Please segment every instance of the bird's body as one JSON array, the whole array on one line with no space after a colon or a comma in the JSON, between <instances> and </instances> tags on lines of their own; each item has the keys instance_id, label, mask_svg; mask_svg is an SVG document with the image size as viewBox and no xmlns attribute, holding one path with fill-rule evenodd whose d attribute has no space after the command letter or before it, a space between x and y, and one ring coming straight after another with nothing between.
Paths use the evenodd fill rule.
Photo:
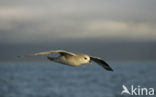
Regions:
<instances>
[{"instance_id":1,"label":"bird's body","mask_svg":"<svg viewBox=\"0 0 156 97\"><path fill-rule=\"evenodd\" d=\"M62 50L54 50L52 51L42 52L26 55L27 56L35 56L46 55L55 53L59 53L60 55L56 57L54 57L48 56L47 58L52 61L55 62L71 66L80 66L84 64L91 64L91 61L93 61L97 63L103 67L107 70L109 71L113 71L113 69L104 61L100 58L96 57L89 56L85 54L73 53Z\"/></svg>"},{"instance_id":2,"label":"bird's body","mask_svg":"<svg viewBox=\"0 0 156 97\"><path fill-rule=\"evenodd\" d=\"M81 54L77 54L73 56L69 55L62 55L56 58L57 57L49 57L48 55L48 59L55 62L64 64L72 66L80 66L87 63L90 64L90 61L87 61L91 59L90 58L88 55ZM84 61L84 56L86 58Z\"/></svg>"}]
</instances>

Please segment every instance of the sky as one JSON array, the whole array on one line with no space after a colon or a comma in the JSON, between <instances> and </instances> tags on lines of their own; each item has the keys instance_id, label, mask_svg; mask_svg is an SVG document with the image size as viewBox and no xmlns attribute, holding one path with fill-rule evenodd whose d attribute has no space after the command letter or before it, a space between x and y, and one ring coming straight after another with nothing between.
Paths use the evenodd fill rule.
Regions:
<instances>
[{"instance_id":1,"label":"sky","mask_svg":"<svg viewBox=\"0 0 156 97\"><path fill-rule=\"evenodd\" d=\"M30 53L37 51L47 50L54 49L63 49L75 51L86 52L95 55L103 56L104 53L105 57L109 59L131 59L154 60L156 57L153 52L155 52L156 46L156 5L156 0L92 0L10 0L0 0L0 48L1 52L0 59L2 61L9 61L10 59L15 60L13 57L17 54L21 54ZM119 53L120 54L122 53L125 52L123 56L118 58Z\"/></svg>"}]
</instances>

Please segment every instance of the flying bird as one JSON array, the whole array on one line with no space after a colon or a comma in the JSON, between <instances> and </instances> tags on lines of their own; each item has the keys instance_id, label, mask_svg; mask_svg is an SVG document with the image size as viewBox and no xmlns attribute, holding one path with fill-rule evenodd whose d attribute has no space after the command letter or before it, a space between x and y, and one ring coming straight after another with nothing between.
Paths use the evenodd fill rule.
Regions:
<instances>
[{"instance_id":1,"label":"flying bird","mask_svg":"<svg viewBox=\"0 0 156 97\"><path fill-rule=\"evenodd\" d=\"M104 68L109 71L113 71L113 70L105 61L100 58L86 55L86 54L73 53L62 50L51 50L53 51L40 52L32 54L24 55L27 56L34 56L47 55L57 53L60 55L56 57L47 56L47 58L51 61L67 65L72 66L80 66L86 64L92 64L91 60L92 61L93 61L95 62Z\"/></svg>"}]
</instances>

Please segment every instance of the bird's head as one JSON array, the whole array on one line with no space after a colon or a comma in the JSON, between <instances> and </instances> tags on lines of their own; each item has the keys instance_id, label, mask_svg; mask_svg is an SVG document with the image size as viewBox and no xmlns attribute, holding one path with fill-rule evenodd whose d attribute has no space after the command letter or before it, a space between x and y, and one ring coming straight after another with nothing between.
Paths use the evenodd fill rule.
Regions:
<instances>
[{"instance_id":1,"label":"bird's head","mask_svg":"<svg viewBox=\"0 0 156 97\"><path fill-rule=\"evenodd\" d=\"M92 64L90 60L90 57L87 55L83 55L83 57L81 59L84 64Z\"/></svg>"}]
</instances>

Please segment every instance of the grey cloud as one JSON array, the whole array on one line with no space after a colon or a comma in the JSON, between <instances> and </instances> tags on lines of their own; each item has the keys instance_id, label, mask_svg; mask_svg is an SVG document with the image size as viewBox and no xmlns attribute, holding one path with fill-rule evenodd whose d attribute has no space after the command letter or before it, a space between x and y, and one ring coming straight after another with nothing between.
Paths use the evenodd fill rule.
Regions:
<instances>
[{"instance_id":1,"label":"grey cloud","mask_svg":"<svg viewBox=\"0 0 156 97\"><path fill-rule=\"evenodd\" d=\"M156 6L155 7L156 1L154 0L146 1L148 0L139 0L135 1L129 0L116 0L118 1L110 0L10 0L0 0L0 46L0 50L4 52L0 57L5 56L4 60L7 60L8 54L9 51L12 55L16 55L16 51L18 54L28 53L33 50L46 50L50 48L55 49L63 49L79 51L88 51L89 53L95 51L102 51L109 58L113 57L115 60L122 51L128 54L126 58L132 57L131 53L136 55L138 59L141 55L141 59L154 59L155 55L151 51L155 49L156 33L156 10L155 12ZM142 57L142 52L145 52L145 57ZM125 47L125 50L120 51L123 46ZM131 48L132 46L133 50L128 51L128 48ZM91 44L97 44L95 47ZM127 42L132 40L132 43ZM118 48L116 50L111 48ZM20 51L18 53L17 49ZM97 52L99 55L101 53ZM96 53L92 53L93 55Z\"/></svg>"}]
</instances>

